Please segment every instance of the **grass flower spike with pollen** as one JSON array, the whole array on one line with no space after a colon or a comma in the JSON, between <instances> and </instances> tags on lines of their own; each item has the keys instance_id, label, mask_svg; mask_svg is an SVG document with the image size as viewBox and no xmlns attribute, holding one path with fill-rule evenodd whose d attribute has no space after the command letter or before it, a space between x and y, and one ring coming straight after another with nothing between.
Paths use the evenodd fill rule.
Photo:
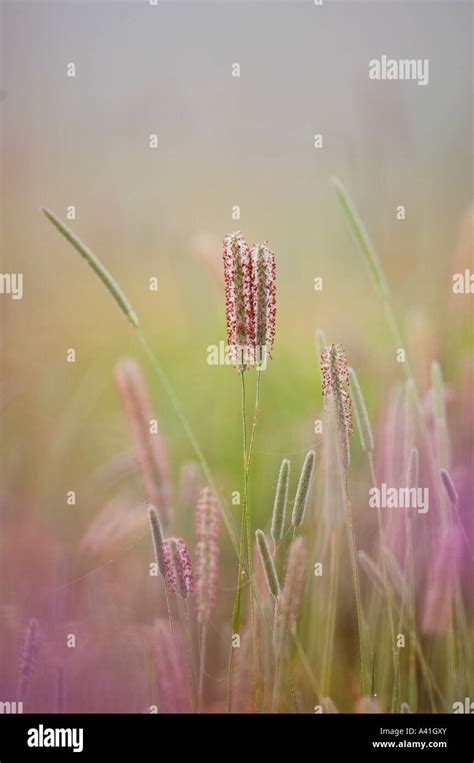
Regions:
<instances>
[{"instance_id":1,"label":"grass flower spike with pollen","mask_svg":"<svg viewBox=\"0 0 474 763\"><path fill-rule=\"evenodd\" d=\"M275 333L276 299L276 270L274 254L266 243L254 245L251 250L240 233L231 233L226 236L223 243L227 336L231 361L238 371L241 379L241 399L243 454L243 497L241 514L237 590L232 617L232 632L238 632L242 623L243 578L247 566L250 596L250 614L252 634L254 673L254 697L258 694L258 652L252 571L252 532L248 493L250 469L259 408L261 373L266 367L267 357L271 357ZM245 371L251 366L255 366L257 371L255 402L250 438L247 443L247 425ZM231 709L233 650L231 646L228 667L227 692L227 710Z\"/></svg>"},{"instance_id":2,"label":"grass flower spike with pollen","mask_svg":"<svg viewBox=\"0 0 474 763\"><path fill-rule=\"evenodd\" d=\"M271 356L275 332L276 306L276 289L275 285L276 267L273 253L266 243L255 245L251 251L251 282L252 304L252 314L254 325L252 333L252 339L254 346L254 355L255 361L258 365L265 363L267 354Z\"/></svg>"},{"instance_id":3,"label":"grass flower spike with pollen","mask_svg":"<svg viewBox=\"0 0 474 763\"><path fill-rule=\"evenodd\" d=\"M281 464L279 472L275 494L271 528L271 536L275 546L283 539L284 532L286 505L287 505L290 469L290 463L288 459L284 459Z\"/></svg>"},{"instance_id":4,"label":"grass flower spike with pollen","mask_svg":"<svg viewBox=\"0 0 474 763\"><path fill-rule=\"evenodd\" d=\"M197 542L195 550L195 594L197 621L200 631L200 662L198 696L198 708L201 709L204 687L205 663L207 628L212 611L216 604L219 573L219 550L217 542L220 529L220 515L217 500L208 487L204 487L201 491L196 507L195 520L195 526Z\"/></svg>"},{"instance_id":5,"label":"grass flower spike with pollen","mask_svg":"<svg viewBox=\"0 0 474 763\"><path fill-rule=\"evenodd\" d=\"M301 472L296 494L293 507L292 518L292 524L295 529L301 526L303 522L306 510L307 502L311 485L315 461L315 451L312 450L307 453Z\"/></svg>"},{"instance_id":6,"label":"grass flower spike with pollen","mask_svg":"<svg viewBox=\"0 0 474 763\"><path fill-rule=\"evenodd\" d=\"M350 394L348 390L349 382L349 372L345 352L341 344L332 344L324 348L321 355L322 391L326 412L330 406L334 406L340 442L340 450L343 464L346 468L350 462L349 437L352 431L352 410Z\"/></svg>"},{"instance_id":7,"label":"grass flower spike with pollen","mask_svg":"<svg viewBox=\"0 0 474 763\"><path fill-rule=\"evenodd\" d=\"M352 405L349 390L349 370L344 349L341 344L330 344L323 349L321 356L322 392L324 402L324 409L327 425L335 427L336 441L336 455L343 482L350 554L355 593L359 639L360 665L360 675L363 694L367 683L366 634L363 610L358 565L358 558L347 476L347 470L350 463L350 455L349 438L352 431ZM357 387L356 394L358 398L361 439L362 446L371 454L372 437L364 418L365 405L354 372L351 376Z\"/></svg>"},{"instance_id":8,"label":"grass flower spike with pollen","mask_svg":"<svg viewBox=\"0 0 474 763\"><path fill-rule=\"evenodd\" d=\"M225 294L227 329L227 336L231 360L234 366L241 372L246 370L251 360L251 348L253 347L255 331L253 320L252 280L251 255L248 244L239 232L228 234L225 238L223 244L223 252L225 287Z\"/></svg>"},{"instance_id":9,"label":"grass flower spike with pollen","mask_svg":"<svg viewBox=\"0 0 474 763\"><path fill-rule=\"evenodd\" d=\"M280 586L272 557L268 545L266 538L262 530L256 530L256 536L257 544L263 567L268 588L272 596L277 599L280 593Z\"/></svg>"},{"instance_id":10,"label":"grass flower spike with pollen","mask_svg":"<svg viewBox=\"0 0 474 763\"><path fill-rule=\"evenodd\" d=\"M182 538L166 538L163 544L163 556L168 590L172 593L178 594L185 600L194 590L193 570L186 543Z\"/></svg>"},{"instance_id":11,"label":"grass flower spike with pollen","mask_svg":"<svg viewBox=\"0 0 474 763\"><path fill-rule=\"evenodd\" d=\"M223 244L227 333L231 361L241 373L251 365L264 366L267 354L271 356L275 332L276 302L276 271L274 254L266 243L254 245L251 249L239 232L226 235Z\"/></svg>"},{"instance_id":12,"label":"grass flower spike with pollen","mask_svg":"<svg viewBox=\"0 0 474 763\"><path fill-rule=\"evenodd\" d=\"M164 538L161 524L158 513L155 507L149 504L148 505L148 511L153 545L156 563L160 574L166 581L167 575L167 568L165 563L164 546Z\"/></svg>"}]
</instances>

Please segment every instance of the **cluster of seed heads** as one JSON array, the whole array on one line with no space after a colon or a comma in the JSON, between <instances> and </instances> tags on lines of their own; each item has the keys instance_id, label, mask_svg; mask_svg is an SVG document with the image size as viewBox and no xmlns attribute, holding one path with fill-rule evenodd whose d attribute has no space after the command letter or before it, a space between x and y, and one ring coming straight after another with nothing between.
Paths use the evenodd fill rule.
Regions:
<instances>
[{"instance_id":1,"label":"cluster of seed heads","mask_svg":"<svg viewBox=\"0 0 474 763\"><path fill-rule=\"evenodd\" d=\"M169 592L178 594L185 599L194 591L194 585L192 564L185 541L181 538L164 538L161 524L158 513L155 507L149 505L148 510L153 544L156 562L160 573L164 579Z\"/></svg>"},{"instance_id":2,"label":"cluster of seed heads","mask_svg":"<svg viewBox=\"0 0 474 763\"><path fill-rule=\"evenodd\" d=\"M227 336L231 360L234 366L241 372L245 371L249 366L262 363L266 354L271 355L275 332L276 300L276 290L275 277L276 271L274 255L266 243L250 247L241 234L237 232L226 235L223 244L223 252L227 330Z\"/></svg>"},{"instance_id":3,"label":"cluster of seed heads","mask_svg":"<svg viewBox=\"0 0 474 763\"><path fill-rule=\"evenodd\" d=\"M166 584L170 593L177 594L186 599L189 595L193 593L194 585L192 564L185 541L181 538L166 538L162 544L162 551L164 563Z\"/></svg>"}]
</instances>

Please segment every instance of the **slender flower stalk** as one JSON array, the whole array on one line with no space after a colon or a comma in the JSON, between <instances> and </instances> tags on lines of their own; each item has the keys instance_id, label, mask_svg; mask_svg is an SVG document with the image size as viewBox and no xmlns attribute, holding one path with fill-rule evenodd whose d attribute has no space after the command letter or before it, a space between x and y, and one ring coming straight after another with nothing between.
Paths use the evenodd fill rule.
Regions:
<instances>
[{"instance_id":1,"label":"slender flower stalk","mask_svg":"<svg viewBox=\"0 0 474 763\"><path fill-rule=\"evenodd\" d=\"M301 607L307 564L307 555L302 538L295 538L291 544L288 555L284 584L280 595L278 608L280 616L277 620L277 608L275 608L274 642L276 655L275 660L275 672L272 705L273 713L277 708L280 685L282 661L285 657L288 636L296 637L296 625ZM290 682L296 708L298 704L294 690L291 666L288 659L288 668L290 672Z\"/></svg>"},{"instance_id":2,"label":"slender flower stalk","mask_svg":"<svg viewBox=\"0 0 474 763\"><path fill-rule=\"evenodd\" d=\"M164 581L164 587L166 604L171 638L174 649L176 645L175 637L168 586L168 577L175 571L167 568L170 563L168 550L165 543L161 522L156 508L148 503L148 513L155 558L158 570Z\"/></svg>"},{"instance_id":3,"label":"slender flower stalk","mask_svg":"<svg viewBox=\"0 0 474 763\"><path fill-rule=\"evenodd\" d=\"M301 526L304 520L308 498L311 486L315 460L315 451L311 450L306 456L300 475L292 512L292 523L294 530Z\"/></svg>"},{"instance_id":4,"label":"slender flower stalk","mask_svg":"<svg viewBox=\"0 0 474 763\"><path fill-rule=\"evenodd\" d=\"M358 558L360 565L371 581L384 592L386 590L386 586L383 575L374 561L363 551L358 551Z\"/></svg>"},{"instance_id":5,"label":"slender flower stalk","mask_svg":"<svg viewBox=\"0 0 474 763\"><path fill-rule=\"evenodd\" d=\"M350 455L349 438L352 431L352 404L349 389L349 374L345 351L341 344L332 344L324 348L321 356L322 392L324 401L326 418L329 422L335 417L339 442L338 453L344 477L344 485L348 534L356 603L359 637L362 691L365 692L366 678L366 637L357 560L357 549L353 524L352 509L349 493L347 477L347 470L350 463Z\"/></svg>"},{"instance_id":6,"label":"slender flower stalk","mask_svg":"<svg viewBox=\"0 0 474 763\"><path fill-rule=\"evenodd\" d=\"M362 449L365 452L374 450L374 440L365 402L356 374L353 368L350 366L348 370L349 374L350 387L352 394L352 400L356 421L358 431Z\"/></svg>"},{"instance_id":7,"label":"slender flower stalk","mask_svg":"<svg viewBox=\"0 0 474 763\"><path fill-rule=\"evenodd\" d=\"M462 549L460 532L456 525L449 525L446 529L441 531L439 541L434 549L426 585L426 591L422 619L422 632L437 635L444 634L449 628L458 580Z\"/></svg>"},{"instance_id":8,"label":"slender flower stalk","mask_svg":"<svg viewBox=\"0 0 474 763\"><path fill-rule=\"evenodd\" d=\"M340 450L343 465L346 469L350 462L349 438L352 431L352 411L351 398L349 392L349 373L344 348L339 344L331 344L324 349L321 355L322 391L326 409L331 404L335 407L336 419L339 434Z\"/></svg>"},{"instance_id":9,"label":"slender flower stalk","mask_svg":"<svg viewBox=\"0 0 474 763\"><path fill-rule=\"evenodd\" d=\"M377 255L362 220L349 195L341 182L338 178L334 177L331 180L334 187L339 201L343 210L349 231L367 266L377 290L384 299L388 298L389 292L388 286Z\"/></svg>"},{"instance_id":10,"label":"slender flower stalk","mask_svg":"<svg viewBox=\"0 0 474 763\"><path fill-rule=\"evenodd\" d=\"M203 691L207 627L211 614L216 602L219 571L219 551L217 543L220 527L220 516L217 501L208 487L204 487L200 494L195 513L195 523L197 543L195 550L195 591L197 619L200 630L200 666L198 696L198 710L201 709Z\"/></svg>"},{"instance_id":11,"label":"slender flower stalk","mask_svg":"<svg viewBox=\"0 0 474 763\"><path fill-rule=\"evenodd\" d=\"M392 306L388 287L383 270L362 220L346 189L338 178L332 178L332 182L342 209L346 223L354 241L366 264L372 277L375 288L382 302L387 323L394 345L397 349L404 348L404 341ZM426 454L431 477L439 499L442 505L443 498L438 469L449 465L440 461L449 459L449 446L446 433L446 421L441 408L436 413L436 423L438 446L436 454L433 447L432 438L424 417L420 395L413 373L410 361L407 356L402 366L406 377L412 384L413 402L417 412L417 417L426 450ZM432 371L432 384L438 389L434 394L435 407L445 400L441 390L442 378L436 367ZM447 524L447 517L443 510L442 515L443 526Z\"/></svg>"},{"instance_id":12,"label":"slender flower stalk","mask_svg":"<svg viewBox=\"0 0 474 763\"><path fill-rule=\"evenodd\" d=\"M187 645L189 689L192 711L195 712L195 696L192 657L191 636L190 624L187 603L187 599L194 591L193 569L187 546L183 538L166 538L162 545L166 580L169 591L180 596L183 601Z\"/></svg>"},{"instance_id":13,"label":"slender flower stalk","mask_svg":"<svg viewBox=\"0 0 474 763\"><path fill-rule=\"evenodd\" d=\"M290 463L288 459L284 459L280 466L275 494L271 527L271 535L275 549L283 538L285 525L285 519L288 496L290 469Z\"/></svg>"},{"instance_id":14,"label":"slender flower stalk","mask_svg":"<svg viewBox=\"0 0 474 763\"><path fill-rule=\"evenodd\" d=\"M419 452L417 448L413 447L410 451L407 468L407 474L406 479L407 487L418 487L419 483Z\"/></svg>"},{"instance_id":15,"label":"slender flower stalk","mask_svg":"<svg viewBox=\"0 0 474 763\"><path fill-rule=\"evenodd\" d=\"M374 449L374 439L364 397L355 372L353 368L349 366L349 381L352 401L362 450L367 453L372 483L375 487L376 481L373 453ZM385 558L382 553L380 560L381 572L375 563L363 552L358 552L358 559L359 563L372 580L380 585L387 598L387 605L386 609L391 642L395 643L395 630L392 603L392 593L389 589ZM383 529L381 515L378 508L377 517L380 538L381 544L383 540ZM397 671L397 656L392 647L394 670Z\"/></svg>"},{"instance_id":16,"label":"slender flower stalk","mask_svg":"<svg viewBox=\"0 0 474 763\"><path fill-rule=\"evenodd\" d=\"M223 243L223 252L227 335L231 361L241 375L244 491L242 509L236 598L232 618L232 630L234 634L240 629L242 620L242 593L245 562L244 553L246 536L248 570L249 574L250 604L254 666L254 697L258 696L258 651L254 605L254 592L252 568L251 518L248 495L250 469L259 408L261 373L266 367L267 357L271 356L275 332L276 300L276 271L274 255L266 243L250 248L240 233L231 233L226 236ZM246 398L244 373L251 365L256 365L257 371L255 403L250 441L247 447ZM231 646L229 659L227 687L227 709L231 709L233 650Z\"/></svg>"},{"instance_id":17,"label":"slender flower stalk","mask_svg":"<svg viewBox=\"0 0 474 763\"><path fill-rule=\"evenodd\" d=\"M281 596L281 608L285 631L294 631L300 613L307 570L308 560L308 554L305 548L303 537L297 537L292 543L289 550L285 578Z\"/></svg>"}]
</instances>

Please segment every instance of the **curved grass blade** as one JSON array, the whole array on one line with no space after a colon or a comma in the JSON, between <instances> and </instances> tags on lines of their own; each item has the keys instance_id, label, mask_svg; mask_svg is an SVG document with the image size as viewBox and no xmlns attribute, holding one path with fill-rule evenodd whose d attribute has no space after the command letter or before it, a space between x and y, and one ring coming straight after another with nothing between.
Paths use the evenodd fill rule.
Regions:
<instances>
[{"instance_id":1,"label":"curved grass blade","mask_svg":"<svg viewBox=\"0 0 474 763\"><path fill-rule=\"evenodd\" d=\"M134 327L138 327L138 320L136 315L122 291L111 275L108 271L96 256L66 225L63 221L47 208L41 209L45 215L57 229L84 259L96 274L110 293L124 314Z\"/></svg>"},{"instance_id":2,"label":"curved grass blade","mask_svg":"<svg viewBox=\"0 0 474 763\"><path fill-rule=\"evenodd\" d=\"M389 292L387 283L376 253L362 220L349 195L339 178L333 177L331 181L334 187L345 216L348 227L356 244L366 263L374 281L375 285L383 298L388 298Z\"/></svg>"}]
</instances>

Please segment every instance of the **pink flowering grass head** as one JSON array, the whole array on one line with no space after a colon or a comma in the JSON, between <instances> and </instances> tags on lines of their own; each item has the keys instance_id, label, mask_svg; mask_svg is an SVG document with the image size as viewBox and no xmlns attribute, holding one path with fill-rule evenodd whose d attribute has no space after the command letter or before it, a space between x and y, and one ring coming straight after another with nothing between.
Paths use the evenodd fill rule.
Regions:
<instances>
[{"instance_id":1,"label":"pink flowering grass head","mask_svg":"<svg viewBox=\"0 0 474 763\"><path fill-rule=\"evenodd\" d=\"M262 366L266 359L267 353L270 357L274 341L276 308L275 261L273 253L267 244L258 244L250 248L241 234L237 232L226 235L223 243L227 336L231 361L240 373L255 364Z\"/></svg>"},{"instance_id":2,"label":"pink flowering grass head","mask_svg":"<svg viewBox=\"0 0 474 763\"><path fill-rule=\"evenodd\" d=\"M229 234L225 238L223 244L223 251L227 329L227 336L232 362L240 372L246 371L247 366L245 355L253 344L253 326L252 315L251 282L252 278L250 248L241 234L238 232Z\"/></svg>"},{"instance_id":3,"label":"pink flowering grass head","mask_svg":"<svg viewBox=\"0 0 474 763\"><path fill-rule=\"evenodd\" d=\"M135 457L142 482L145 496L149 503L157 507L162 511L165 521L169 522L171 518L173 499L173 494L167 449L163 438L160 433L151 434L150 425L156 418L145 378L139 365L133 359L123 358L117 363L114 374L115 382L123 407L129 428Z\"/></svg>"},{"instance_id":4,"label":"pink flowering grass head","mask_svg":"<svg viewBox=\"0 0 474 763\"><path fill-rule=\"evenodd\" d=\"M197 619L199 623L207 622L214 607L217 599L217 592L219 573L219 552L217 542L220 526L220 515L217 500L208 487L203 487L196 508L195 520L197 544L195 550L195 586Z\"/></svg>"},{"instance_id":5,"label":"pink flowering grass head","mask_svg":"<svg viewBox=\"0 0 474 763\"><path fill-rule=\"evenodd\" d=\"M252 285L252 309L254 326L253 333L254 344L258 362L262 361L262 354L267 353L271 356L275 333L276 305L276 287L275 282L276 272L275 259L272 251L265 242L264 244L255 244L251 251Z\"/></svg>"},{"instance_id":6,"label":"pink flowering grass head","mask_svg":"<svg viewBox=\"0 0 474 763\"><path fill-rule=\"evenodd\" d=\"M182 538L168 538L163 541L162 548L166 583L170 593L177 594L186 599L194 590L193 568L186 543Z\"/></svg>"},{"instance_id":7,"label":"pink flowering grass head","mask_svg":"<svg viewBox=\"0 0 474 763\"><path fill-rule=\"evenodd\" d=\"M458 525L452 524L445 529L440 530L440 535L434 548L426 580L426 587L422 612L422 631L427 634L442 635L447 631L458 584L462 554L462 536Z\"/></svg>"},{"instance_id":8,"label":"pink flowering grass head","mask_svg":"<svg viewBox=\"0 0 474 763\"><path fill-rule=\"evenodd\" d=\"M352 431L352 406L349 391L349 374L347 361L344 349L341 344L331 344L323 349L321 356L322 390L326 414L331 416L334 412L339 435L340 451L344 467L348 466L350 461L349 438Z\"/></svg>"},{"instance_id":9,"label":"pink flowering grass head","mask_svg":"<svg viewBox=\"0 0 474 763\"><path fill-rule=\"evenodd\" d=\"M296 624L300 613L307 570L308 556L302 537L297 537L292 543L289 550L286 574L282 592L281 609L289 627L293 628Z\"/></svg>"}]
</instances>

